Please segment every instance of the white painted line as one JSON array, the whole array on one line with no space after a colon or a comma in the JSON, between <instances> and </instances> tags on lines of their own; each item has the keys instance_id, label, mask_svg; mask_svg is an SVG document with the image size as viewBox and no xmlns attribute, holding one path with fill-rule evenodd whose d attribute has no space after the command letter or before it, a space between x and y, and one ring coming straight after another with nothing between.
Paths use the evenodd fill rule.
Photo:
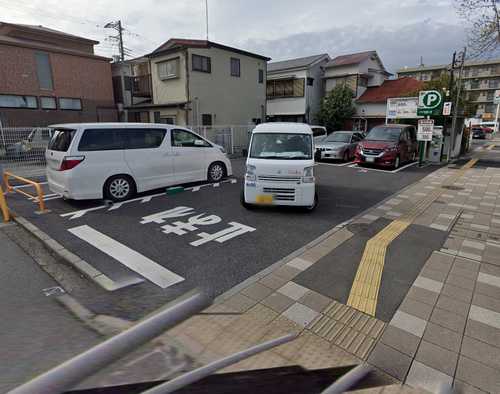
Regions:
<instances>
[{"instance_id":1,"label":"white painted line","mask_svg":"<svg viewBox=\"0 0 500 394\"><path fill-rule=\"evenodd\" d=\"M354 164L354 161L350 161L352 162L338 163L334 163L320 162L317 164L322 165L338 167L342 167L347 166L351 167L352 164Z\"/></svg>"},{"instance_id":2,"label":"white painted line","mask_svg":"<svg viewBox=\"0 0 500 394\"><path fill-rule=\"evenodd\" d=\"M348 167L354 168L365 169L363 170L372 171L386 173L393 174L401 171L407 168L415 165L419 163L417 162L412 162L408 164L395 170L387 170L369 167L366 167L360 166L356 164L351 165Z\"/></svg>"},{"instance_id":3,"label":"white painted line","mask_svg":"<svg viewBox=\"0 0 500 394\"><path fill-rule=\"evenodd\" d=\"M87 225L80 226L68 229L69 232L100 250L150 281L162 288L166 288L180 282L184 281L184 278L176 274L153 261L132 249L122 244L110 237L98 231Z\"/></svg>"},{"instance_id":4,"label":"white painted line","mask_svg":"<svg viewBox=\"0 0 500 394\"><path fill-rule=\"evenodd\" d=\"M192 192L196 192L200 190L200 186L197 186L192 188Z\"/></svg>"},{"instance_id":5,"label":"white painted line","mask_svg":"<svg viewBox=\"0 0 500 394\"><path fill-rule=\"evenodd\" d=\"M14 186L13 189L18 189L22 188L33 187L32 185L28 184L26 185L22 185ZM41 182L38 184L43 185L45 185L49 183L47 182Z\"/></svg>"},{"instance_id":6,"label":"white painted line","mask_svg":"<svg viewBox=\"0 0 500 394\"><path fill-rule=\"evenodd\" d=\"M105 205L102 205L95 207L71 212L63 214L60 214L61 217L69 217L69 220L80 218L86 214L86 213L106 208L109 206Z\"/></svg>"}]
</instances>

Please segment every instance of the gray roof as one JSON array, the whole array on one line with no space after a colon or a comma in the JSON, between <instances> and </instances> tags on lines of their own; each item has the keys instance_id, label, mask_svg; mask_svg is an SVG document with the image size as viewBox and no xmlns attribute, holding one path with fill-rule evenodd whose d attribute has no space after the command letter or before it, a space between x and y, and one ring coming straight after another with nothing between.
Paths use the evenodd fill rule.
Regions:
<instances>
[{"instance_id":1,"label":"gray roof","mask_svg":"<svg viewBox=\"0 0 500 394\"><path fill-rule=\"evenodd\" d=\"M292 59L281 61L276 62L268 63L267 70L269 72L292 69L304 68L309 66L323 57L328 56L328 54L320 54L311 56Z\"/></svg>"}]
</instances>

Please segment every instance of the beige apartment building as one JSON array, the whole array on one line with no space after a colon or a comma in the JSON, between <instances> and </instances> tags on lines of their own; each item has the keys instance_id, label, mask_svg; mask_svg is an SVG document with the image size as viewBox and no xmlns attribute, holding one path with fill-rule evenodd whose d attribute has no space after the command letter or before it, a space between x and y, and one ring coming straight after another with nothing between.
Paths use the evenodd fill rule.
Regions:
<instances>
[{"instance_id":1,"label":"beige apartment building","mask_svg":"<svg viewBox=\"0 0 500 394\"><path fill-rule=\"evenodd\" d=\"M466 92L468 100L477 106L476 117L480 117L485 121L494 120L496 110L496 106L493 102L494 95L494 91L500 89L500 59L480 61L473 61L465 62L464 66L463 81L463 86ZM421 81L429 81L439 79L443 73L447 73L450 69L450 65L437 65L433 66L421 66L410 68L404 68L397 71L398 77L412 77ZM458 76L458 70L455 70L455 75Z\"/></svg>"}]
</instances>

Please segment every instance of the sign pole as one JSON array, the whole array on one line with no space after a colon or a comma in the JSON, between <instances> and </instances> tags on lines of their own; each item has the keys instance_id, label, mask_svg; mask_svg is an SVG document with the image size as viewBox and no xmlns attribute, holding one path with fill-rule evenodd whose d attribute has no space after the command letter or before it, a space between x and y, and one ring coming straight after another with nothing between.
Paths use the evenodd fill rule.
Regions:
<instances>
[{"instance_id":1,"label":"sign pole","mask_svg":"<svg viewBox=\"0 0 500 394\"><path fill-rule=\"evenodd\" d=\"M434 120L430 120L430 116L426 116L426 119L420 119L418 122L418 126L417 139L419 142L419 167L422 167L424 162L425 154L427 147L427 141L432 141L433 132L434 126Z\"/></svg>"}]
</instances>

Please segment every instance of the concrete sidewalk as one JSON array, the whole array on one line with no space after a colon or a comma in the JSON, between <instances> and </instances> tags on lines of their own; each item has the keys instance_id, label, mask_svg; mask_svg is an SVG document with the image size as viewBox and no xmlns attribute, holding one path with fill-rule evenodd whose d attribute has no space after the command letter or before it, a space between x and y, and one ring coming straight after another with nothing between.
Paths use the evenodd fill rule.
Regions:
<instances>
[{"instance_id":1,"label":"concrete sidewalk","mask_svg":"<svg viewBox=\"0 0 500 394\"><path fill-rule=\"evenodd\" d=\"M367 362L377 369L387 385L394 383L398 385L367 390L366 392L412 392L412 387L433 392L443 383L452 384L458 393L500 393L500 201L498 196L500 187L500 155L492 147L500 141L492 141L488 148L474 153L474 158L462 166L452 165L439 169L353 221L336 227L312 244L222 296L217 304L172 330L170 334L198 355L200 361L207 362L290 332L299 333L299 339L234 365L227 371L294 365L300 365L310 369L351 365ZM356 265L357 270L349 298L342 303L301 279L307 272L327 263L341 246L357 235L357 230L377 222L387 225L356 251L362 258ZM392 293L380 291L381 282L397 284L398 278L383 270L387 252L395 255L403 266L411 259L403 243L397 243L414 227L426 229L429 234L440 235L431 244L424 236L413 241L418 249L432 246L410 282L399 287L404 290L402 301L391 312L387 323L374 317L378 306ZM327 276L324 280L335 286L335 276Z\"/></svg>"}]
</instances>

